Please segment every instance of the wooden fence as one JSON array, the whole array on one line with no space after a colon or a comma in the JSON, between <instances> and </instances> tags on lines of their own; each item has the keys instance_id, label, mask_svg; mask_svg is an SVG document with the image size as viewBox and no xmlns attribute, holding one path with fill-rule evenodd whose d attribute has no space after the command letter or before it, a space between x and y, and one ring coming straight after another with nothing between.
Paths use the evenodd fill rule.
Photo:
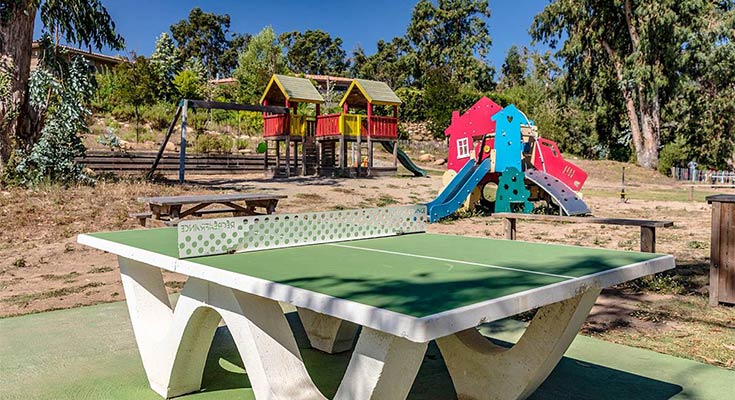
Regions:
<instances>
[{"instance_id":1,"label":"wooden fence","mask_svg":"<svg viewBox=\"0 0 735 400\"><path fill-rule=\"evenodd\" d=\"M235 155L229 154L186 154L186 167L187 173L196 174L237 174L264 170L264 158L262 154ZM85 157L76 160L97 173L136 174L144 174L149 170L156 157L157 152L126 152L88 151ZM168 174L178 174L179 168L179 153L164 153L155 173Z\"/></svg>"}]
</instances>

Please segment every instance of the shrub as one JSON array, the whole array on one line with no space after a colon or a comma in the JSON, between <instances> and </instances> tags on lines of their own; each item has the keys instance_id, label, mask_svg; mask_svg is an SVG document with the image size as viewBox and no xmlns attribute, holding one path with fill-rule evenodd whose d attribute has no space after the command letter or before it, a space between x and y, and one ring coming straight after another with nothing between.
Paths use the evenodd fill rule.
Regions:
<instances>
[{"instance_id":1,"label":"shrub","mask_svg":"<svg viewBox=\"0 0 735 400\"><path fill-rule=\"evenodd\" d=\"M249 142L247 139L243 138L237 138L235 143L237 150L241 150L245 149L249 147Z\"/></svg>"},{"instance_id":2,"label":"shrub","mask_svg":"<svg viewBox=\"0 0 735 400\"><path fill-rule=\"evenodd\" d=\"M173 117L176 108L172 105L167 103L157 103L155 104L144 108L141 113L142 115L142 119L150 124L152 129L159 130L163 130L167 129Z\"/></svg>"},{"instance_id":3,"label":"shrub","mask_svg":"<svg viewBox=\"0 0 735 400\"><path fill-rule=\"evenodd\" d=\"M195 143L195 151L199 153L229 153L232 151L233 141L229 136L225 135L201 134L197 136Z\"/></svg>"},{"instance_id":4,"label":"shrub","mask_svg":"<svg viewBox=\"0 0 735 400\"><path fill-rule=\"evenodd\" d=\"M135 110L132 105L124 104L120 104L112 108L111 114L115 119L123 121L135 121Z\"/></svg>"},{"instance_id":5,"label":"shrub","mask_svg":"<svg viewBox=\"0 0 735 400\"><path fill-rule=\"evenodd\" d=\"M659 155L658 171L663 174L671 175L671 169L674 165L678 165L680 161L686 160L686 153L685 144L678 137L675 141L664 145Z\"/></svg>"}]
</instances>

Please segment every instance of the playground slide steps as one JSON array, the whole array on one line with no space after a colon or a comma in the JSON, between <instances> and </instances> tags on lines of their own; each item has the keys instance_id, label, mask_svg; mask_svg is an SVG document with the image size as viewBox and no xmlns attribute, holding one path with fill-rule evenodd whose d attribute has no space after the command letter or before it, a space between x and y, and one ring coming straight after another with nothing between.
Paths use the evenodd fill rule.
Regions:
<instances>
[{"instance_id":1,"label":"playground slide steps","mask_svg":"<svg viewBox=\"0 0 735 400\"><path fill-rule=\"evenodd\" d=\"M479 164L472 161L466 163L465 165L435 200L427 204L430 222L435 222L453 213L461 207L467 197L486 175L489 171L491 166L491 159L486 159Z\"/></svg>"},{"instance_id":2,"label":"playground slide steps","mask_svg":"<svg viewBox=\"0 0 735 400\"><path fill-rule=\"evenodd\" d=\"M417 177L421 177L426 176L426 172L422 169L413 163L406 153L399 148L397 151L397 156L398 160L403 166ZM393 153L393 148L394 144L391 142L380 142L385 150L390 153Z\"/></svg>"},{"instance_id":3,"label":"playground slide steps","mask_svg":"<svg viewBox=\"0 0 735 400\"><path fill-rule=\"evenodd\" d=\"M590 209L578 194L558 178L539 170L525 170L525 175L526 179L530 180L540 188L550 195L566 215L575 216L591 214Z\"/></svg>"}]
</instances>

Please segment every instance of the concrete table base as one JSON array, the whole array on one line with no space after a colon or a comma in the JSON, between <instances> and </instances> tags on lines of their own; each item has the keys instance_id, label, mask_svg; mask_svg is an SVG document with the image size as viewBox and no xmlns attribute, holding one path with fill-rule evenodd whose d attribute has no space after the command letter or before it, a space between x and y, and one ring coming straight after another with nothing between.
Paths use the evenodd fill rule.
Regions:
<instances>
[{"instance_id":1,"label":"concrete table base","mask_svg":"<svg viewBox=\"0 0 735 400\"><path fill-rule=\"evenodd\" d=\"M228 326L242 359L256 397L260 399L325 399L308 374L290 327L278 302L191 277L183 288L175 310L170 305L159 268L121 257L119 261L123 284L136 340L151 388L166 399L199 390L208 350L221 318ZM520 342L510 349L497 348L481 336L476 329L469 329L437 340L459 397L475 399L506 399L527 397L540 385L558 362L576 334L593 304L600 289L590 289L576 297L541 308ZM346 372L336 394L335 399L405 399L420 368L427 345L373 329L364 326L359 337ZM329 353L350 350L358 325L305 309L298 309L313 347Z\"/></svg>"}]
</instances>

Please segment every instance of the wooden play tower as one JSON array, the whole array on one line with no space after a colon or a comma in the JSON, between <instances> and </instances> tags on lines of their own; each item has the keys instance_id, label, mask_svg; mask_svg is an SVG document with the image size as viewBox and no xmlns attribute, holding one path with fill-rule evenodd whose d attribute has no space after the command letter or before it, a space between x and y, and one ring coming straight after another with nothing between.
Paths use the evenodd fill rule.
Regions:
<instances>
[{"instance_id":1,"label":"wooden play tower","mask_svg":"<svg viewBox=\"0 0 735 400\"><path fill-rule=\"evenodd\" d=\"M266 147L264 162L266 173L272 172L274 177L283 176L314 174L318 172L316 167L317 161L317 153L314 139L320 108L324 100L312 83L308 79L277 74L273 75L262 96L260 102L264 106L281 106L289 109L291 113L283 114L263 113L264 127L264 136ZM306 115L308 104L314 104L315 112L311 115ZM285 165L282 166L281 147L285 149ZM272 149L274 160L273 169L269 156ZM299 145L301 145L301 151L299 155Z\"/></svg>"},{"instance_id":2,"label":"wooden play tower","mask_svg":"<svg viewBox=\"0 0 735 400\"><path fill-rule=\"evenodd\" d=\"M330 174L337 173L344 176L356 176L394 174L397 170L398 107L402 102L388 85L382 82L360 79L354 79L340 102L343 111L338 114L317 115L316 135L318 162L322 174ZM374 167L374 142L378 142L393 150L393 167L383 168ZM335 156L337 144L339 144L339 161L335 168ZM363 144L367 145L366 157L363 157ZM378 109L387 115L377 115ZM329 171L330 166L338 171Z\"/></svg>"}]
</instances>

